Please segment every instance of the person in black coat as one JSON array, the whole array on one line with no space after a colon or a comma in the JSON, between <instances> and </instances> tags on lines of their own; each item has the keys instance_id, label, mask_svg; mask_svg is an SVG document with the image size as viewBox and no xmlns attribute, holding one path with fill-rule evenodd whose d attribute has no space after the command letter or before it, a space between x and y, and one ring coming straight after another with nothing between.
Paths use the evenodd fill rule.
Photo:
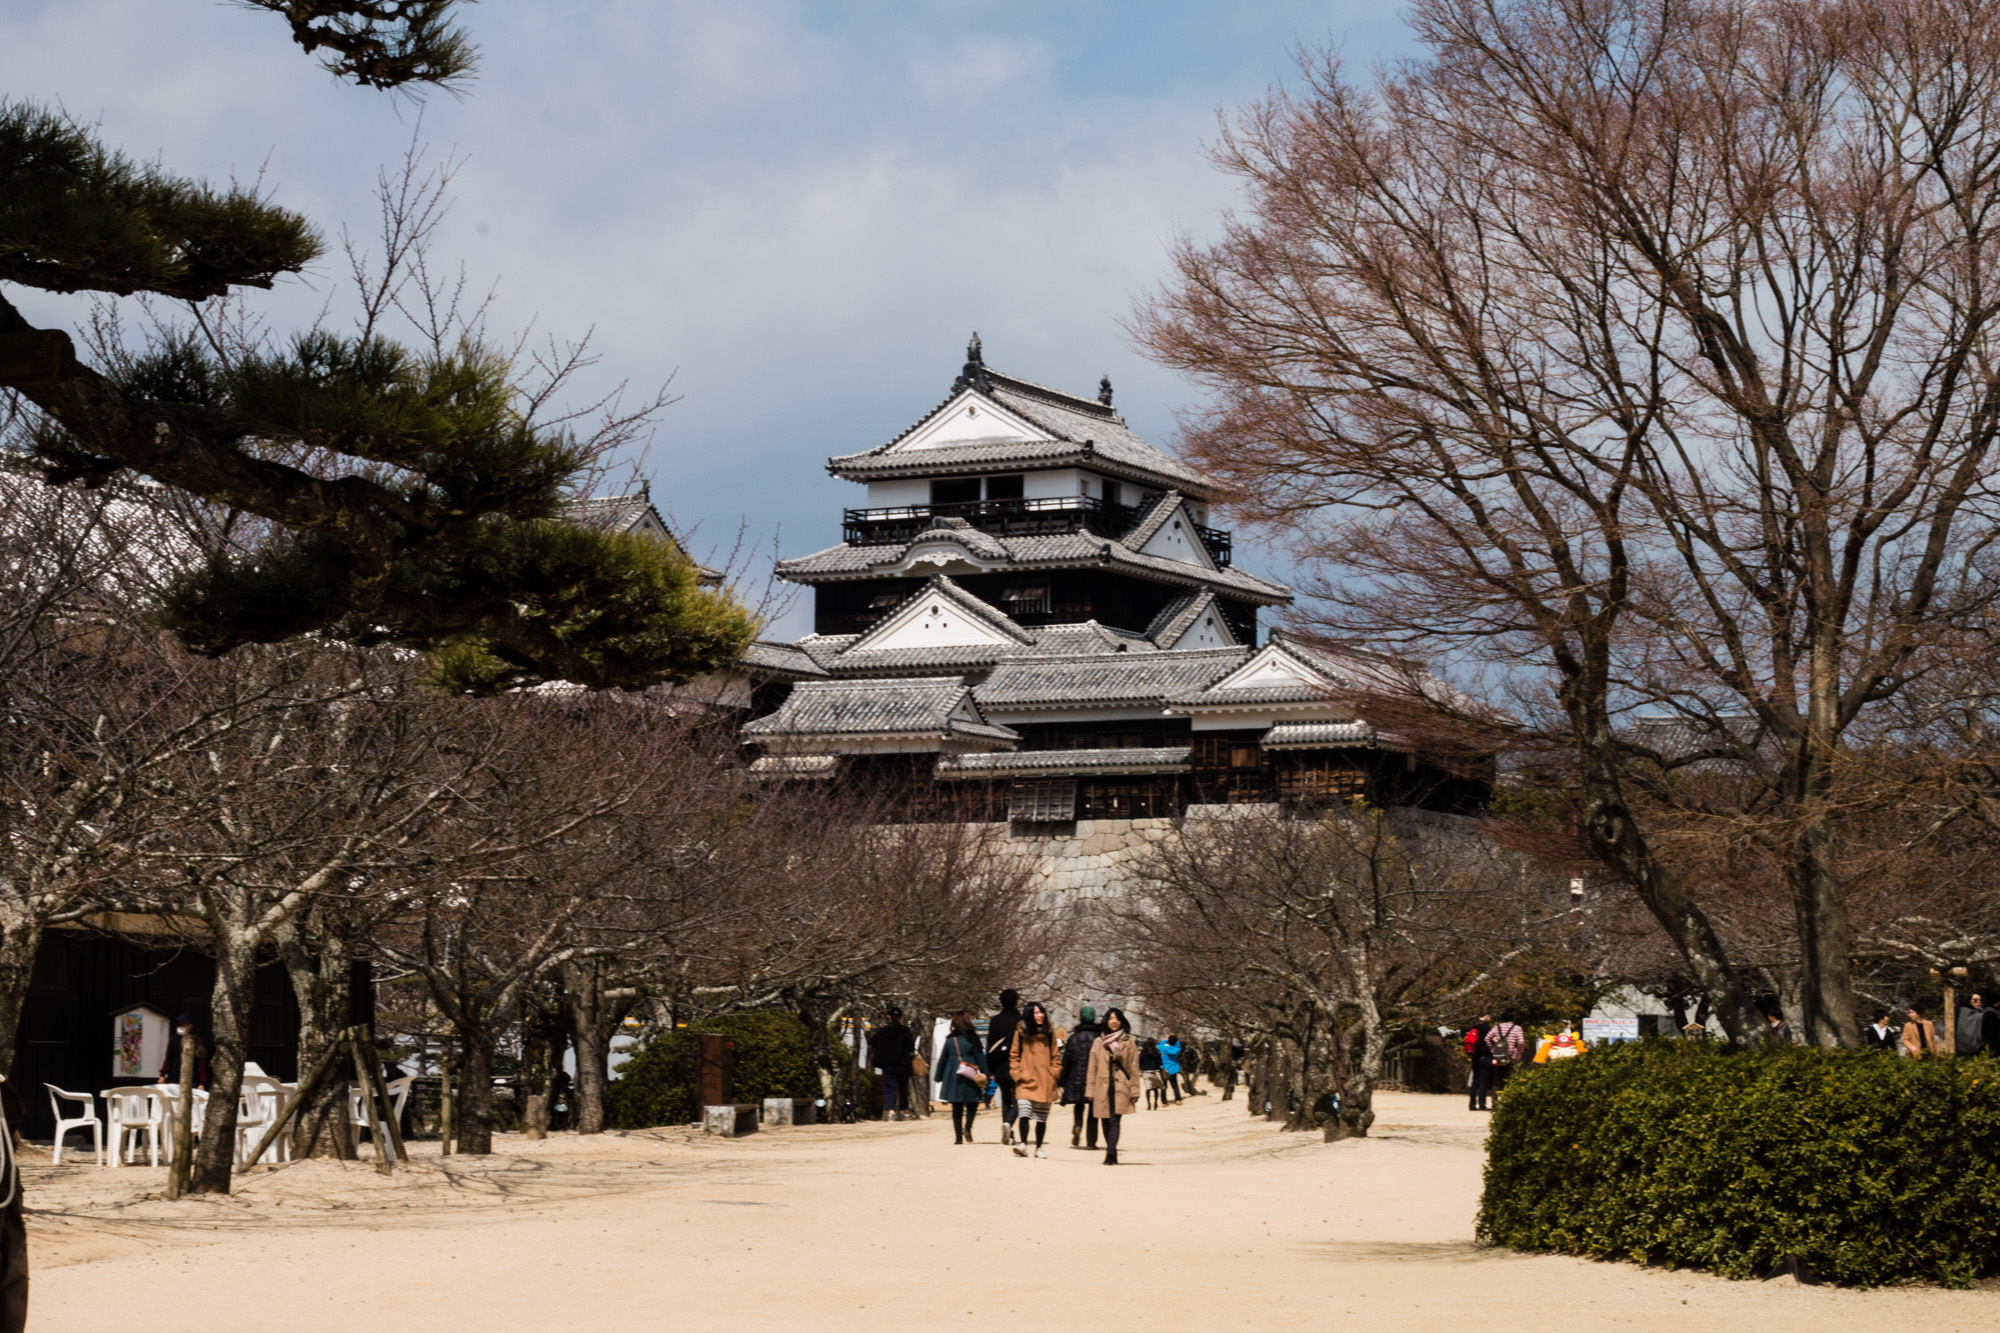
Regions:
<instances>
[{"instance_id":1,"label":"person in black coat","mask_svg":"<svg viewBox=\"0 0 2000 1333\"><path fill-rule=\"evenodd\" d=\"M871 1065L880 1075L882 1112L885 1119L900 1120L904 1082L909 1078L915 1050L915 1036L904 1022L901 1008L891 1007L887 1012L888 1021L869 1032Z\"/></svg>"},{"instance_id":2,"label":"person in black coat","mask_svg":"<svg viewBox=\"0 0 2000 1333\"><path fill-rule=\"evenodd\" d=\"M1093 1044L1106 1030L1097 1020L1094 1007L1086 1005L1080 1009L1080 1021L1069 1037L1064 1047L1061 1066L1062 1102L1073 1107L1072 1148L1078 1148L1087 1128L1088 1146L1093 1151L1097 1148L1098 1120L1091 1116L1086 1087L1090 1051Z\"/></svg>"},{"instance_id":3,"label":"person in black coat","mask_svg":"<svg viewBox=\"0 0 2000 1333\"><path fill-rule=\"evenodd\" d=\"M1017 1113L1014 1081L1011 1076L1011 1060L1013 1037L1021 1021L1016 990L1009 988L1000 993L1001 1010L988 1021L986 1042L987 1064L993 1090L998 1094L1003 1121L1002 1142L1009 1145L1012 1141L1012 1126Z\"/></svg>"},{"instance_id":4,"label":"person in black coat","mask_svg":"<svg viewBox=\"0 0 2000 1333\"><path fill-rule=\"evenodd\" d=\"M1469 1109L1473 1111L1491 1111L1493 1061L1486 1037L1492 1026L1491 1014L1482 1014L1469 1035L1467 1053L1471 1066L1470 1099Z\"/></svg>"}]
</instances>

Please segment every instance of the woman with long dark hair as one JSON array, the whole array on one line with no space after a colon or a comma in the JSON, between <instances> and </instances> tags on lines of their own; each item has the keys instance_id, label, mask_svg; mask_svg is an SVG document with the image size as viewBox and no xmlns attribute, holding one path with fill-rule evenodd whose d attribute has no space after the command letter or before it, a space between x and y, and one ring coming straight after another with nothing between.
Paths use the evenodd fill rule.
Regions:
<instances>
[{"instance_id":1,"label":"woman with long dark hair","mask_svg":"<svg viewBox=\"0 0 2000 1333\"><path fill-rule=\"evenodd\" d=\"M952 1016L950 1030L933 1074L940 1087L940 1099L951 1104L955 1144L971 1143L973 1122L988 1081L985 1051L969 1012L961 1011Z\"/></svg>"},{"instance_id":2,"label":"woman with long dark hair","mask_svg":"<svg viewBox=\"0 0 2000 1333\"><path fill-rule=\"evenodd\" d=\"M1013 1154L1027 1157L1028 1125L1034 1123L1034 1157L1045 1158L1044 1142L1049 1111L1061 1088L1061 1061L1058 1036L1043 1004L1030 1002L1015 1032L1010 1059L1010 1073L1014 1083L1018 1118Z\"/></svg>"},{"instance_id":3,"label":"woman with long dark hair","mask_svg":"<svg viewBox=\"0 0 2000 1333\"><path fill-rule=\"evenodd\" d=\"M1106 1033L1092 1046L1086 1083L1094 1115L1103 1121L1107 1151L1104 1164L1116 1166L1122 1116L1136 1111L1140 1082L1139 1051L1127 1019L1121 1009L1110 1008L1105 1017Z\"/></svg>"}]
</instances>

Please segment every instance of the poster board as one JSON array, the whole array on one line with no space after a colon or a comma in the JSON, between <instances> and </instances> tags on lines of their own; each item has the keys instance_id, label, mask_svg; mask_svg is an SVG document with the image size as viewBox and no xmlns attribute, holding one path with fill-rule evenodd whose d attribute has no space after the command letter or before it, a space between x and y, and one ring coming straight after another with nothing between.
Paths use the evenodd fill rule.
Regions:
<instances>
[{"instance_id":1,"label":"poster board","mask_svg":"<svg viewBox=\"0 0 2000 1333\"><path fill-rule=\"evenodd\" d=\"M1594 1045L1600 1040L1614 1042L1638 1041L1640 1021L1637 1016L1623 1017L1587 1017L1582 1020L1582 1036L1586 1045Z\"/></svg>"},{"instance_id":2,"label":"poster board","mask_svg":"<svg viewBox=\"0 0 2000 1333\"><path fill-rule=\"evenodd\" d=\"M112 1016L112 1078L156 1080L165 1059L171 1031L171 1021L168 1015L150 1005L140 1004L119 1011Z\"/></svg>"}]
</instances>

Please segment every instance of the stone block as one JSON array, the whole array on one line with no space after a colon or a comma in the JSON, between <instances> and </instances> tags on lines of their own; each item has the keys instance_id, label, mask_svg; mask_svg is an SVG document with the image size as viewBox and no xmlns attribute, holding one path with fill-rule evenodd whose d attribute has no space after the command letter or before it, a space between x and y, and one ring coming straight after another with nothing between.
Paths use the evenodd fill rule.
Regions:
<instances>
[{"instance_id":1,"label":"stone block","mask_svg":"<svg viewBox=\"0 0 2000 1333\"><path fill-rule=\"evenodd\" d=\"M758 1125L758 1108L754 1103L703 1106L703 1128L706 1133L729 1137L739 1137L756 1132Z\"/></svg>"},{"instance_id":2,"label":"stone block","mask_svg":"<svg viewBox=\"0 0 2000 1333\"><path fill-rule=\"evenodd\" d=\"M811 1099L768 1098L763 1101L763 1127L807 1125L815 1124L815 1106Z\"/></svg>"}]
</instances>

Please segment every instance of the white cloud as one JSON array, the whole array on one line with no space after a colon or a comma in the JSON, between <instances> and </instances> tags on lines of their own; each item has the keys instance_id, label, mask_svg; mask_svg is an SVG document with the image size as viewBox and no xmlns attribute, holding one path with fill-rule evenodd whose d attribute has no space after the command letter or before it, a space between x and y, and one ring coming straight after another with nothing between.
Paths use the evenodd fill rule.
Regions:
<instances>
[{"instance_id":1,"label":"white cloud","mask_svg":"<svg viewBox=\"0 0 2000 1333\"><path fill-rule=\"evenodd\" d=\"M1209 229L1231 195L1199 153L1218 106L1253 96L1261 82L1201 63L1200 24L1265 24L1273 70L1292 36L1341 20L1305 2L1181 12L1194 54L1151 80L1128 71L1103 92L1048 11L938 3L838 9L772 0L728 4L490 0L467 11L484 56L480 78L465 98L432 97L423 112L426 137L469 156L443 246L481 281L499 278L501 327L527 322L559 335L596 328L605 379L655 383L673 372L681 394L650 454L655 490L681 522L726 545L744 522L797 554L834 541L850 488L824 476L823 458L886 440L943 394L974 326L998 367L1083 390L1109 371L1134 427L1163 444L1188 390L1123 347L1115 323L1162 274L1166 241L1178 228ZM323 222L367 232L375 166L399 154L416 112L412 104L334 84L291 46L278 19L202 0L31 0L0 13L0 88L102 119L106 140L192 175L252 175L266 162L278 198ZM307 318L320 297L299 287L268 298L280 318ZM56 322L74 307L45 298L30 301L33 315Z\"/></svg>"}]
</instances>

